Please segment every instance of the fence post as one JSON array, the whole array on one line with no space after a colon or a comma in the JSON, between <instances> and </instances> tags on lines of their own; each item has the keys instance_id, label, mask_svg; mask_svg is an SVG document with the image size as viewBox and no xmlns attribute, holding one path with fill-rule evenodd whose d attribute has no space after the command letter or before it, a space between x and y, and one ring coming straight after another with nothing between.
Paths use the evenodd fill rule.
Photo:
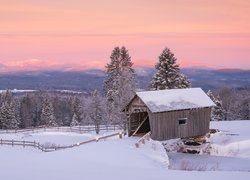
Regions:
<instances>
[{"instance_id":1,"label":"fence post","mask_svg":"<svg viewBox=\"0 0 250 180\"><path fill-rule=\"evenodd\" d=\"M23 142L23 146L25 149L25 139Z\"/></svg>"},{"instance_id":2,"label":"fence post","mask_svg":"<svg viewBox=\"0 0 250 180\"><path fill-rule=\"evenodd\" d=\"M14 146L14 140L12 138L12 146Z\"/></svg>"},{"instance_id":3,"label":"fence post","mask_svg":"<svg viewBox=\"0 0 250 180\"><path fill-rule=\"evenodd\" d=\"M119 136L119 138L122 139L122 133L120 131Z\"/></svg>"},{"instance_id":4,"label":"fence post","mask_svg":"<svg viewBox=\"0 0 250 180\"><path fill-rule=\"evenodd\" d=\"M1 146L2 144L2 138L1 140Z\"/></svg>"},{"instance_id":5,"label":"fence post","mask_svg":"<svg viewBox=\"0 0 250 180\"><path fill-rule=\"evenodd\" d=\"M135 143L135 147L138 148L139 148L139 143Z\"/></svg>"}]
</instances>

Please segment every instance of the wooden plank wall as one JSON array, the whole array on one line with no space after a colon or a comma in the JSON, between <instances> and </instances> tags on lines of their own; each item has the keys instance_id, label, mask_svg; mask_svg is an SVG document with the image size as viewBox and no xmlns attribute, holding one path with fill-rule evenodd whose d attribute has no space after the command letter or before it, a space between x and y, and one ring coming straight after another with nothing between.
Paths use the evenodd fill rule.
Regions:
<instances>
[{"instance_id":1,"label":"wooden plank wall","mask_svg":"<svg viewBox=\"0 0 250 180\"><path fill-rule=\"evenodd\" d=\"M202 135L206 134L209 130L210 117L211 109L209 108L202 108L198 109L194 109L188 110L176 111L157 113L151 113L149 110L149 118L150 122L151 134L152 139L157 140L164 140L183 137L190 137L195 136ZM179 124L179 119L181 119L182 118L187 118L186 123L187 124Z\"/></svg>"}]
</instances>

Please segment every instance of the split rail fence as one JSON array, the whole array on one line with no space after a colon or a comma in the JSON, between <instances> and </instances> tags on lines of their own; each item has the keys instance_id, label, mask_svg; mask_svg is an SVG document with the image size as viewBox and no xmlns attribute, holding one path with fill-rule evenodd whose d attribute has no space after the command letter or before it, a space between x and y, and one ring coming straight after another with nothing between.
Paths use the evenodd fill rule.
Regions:
<instances>
[{"instance_id":1,"label":"split rail fence","mask_svg":"<svg viewBox=\"0 0 250 180\"><path fill-rule=\"evenodd\" d=\"M74 127L48 127L30 128L23 129L7 130L0 130L0 134L11 133L17 133L34 132L67 132L84 133L91 132L96 130L94 126L76 126ZM121 130L121 127L118 125L101 125L99 128L100 131L110 131Z\"/></svg>"},{"instance_id":2,"label":"split rail fence","mask_svg":"<svg viewBox=\"0 0 250 180\"><path fill-rule=\"evenodd\" d=\"M135 147L138 148L140 147L140 144L145 144L145 141L150 141L151 137L150 138L151 132L149 132L142 137L135 143Z\"/></svg>"},{"instance_id":3,"label":"split rail fence","mask_svg":"<svg viewBox=\"0 0 250 180\"><path fill-rule=\"evenodd\" d=\"M39 143L40 142L32 141L24 141L10 140L6 140L0 139L0 145L8 145L15 146L32 147L37 148L42 151L45 152L49 152L56 151L58 150L71 148L81 146L81 145L93 142L97 142L100 140L104 140L111 137L119 136L120 140L123 137L124 133L125 132L118 132L113 134L99 137L95 138L85 141L70 145L66 146L59 146L55 145L51 146L47 146Z\"/></svg>"},{"instance_id":4,"label":"split rail fence","mask_svg":"<svg viewBox=\"0 0 250 180\"><path fill-rule=\"evenodd\" d=\"M10 140L0 139L0 145L1 145L21 146L26 147L33 147L38 149L44 152L48 152L55 151L63 149L71 148L75 147L92 142L98 142L99 140L106 139L111 137L118 136L121 138L125 134L121 131L121 127L117 125L100 125L99 130L108 132L109 131L115 131L119 130L121 132L111 134L112 135L103 136L74 144L66 146L54 145L45 145L35 141L26 141ZM48 132L70 132L79 133L81 134L96 131L95 126L76 126L74 127L49 127L29 128L25 129L7 130L0 130L0 134L21 133L26 133L33 132L31 133Z\"/></svg>"}]
</instances>

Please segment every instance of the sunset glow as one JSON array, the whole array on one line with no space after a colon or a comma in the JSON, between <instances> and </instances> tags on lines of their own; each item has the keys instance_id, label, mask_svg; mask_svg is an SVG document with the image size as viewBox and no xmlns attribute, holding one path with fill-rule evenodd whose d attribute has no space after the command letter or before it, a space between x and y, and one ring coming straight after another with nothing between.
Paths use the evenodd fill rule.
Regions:
<instances>
[{"instance_id":1,"label":"sunset glow","mask_svg":"<svg viewBox=\"0 0 250 180\"><path fill-rule=\"evenodd\" d=\"M105 64L109 62L109 57L113 48L117 46L126 46L131 56L135 66L153 66L164 47L169 47L178 59L178 63L183 67L196 66L205 66L217 68L237 68L250 69L250 0L227 0L209 1L191 0L187 1L181 0L172 1L168 0L123 0L119 1L105 0L52 0L12 0L1 2L0 11L0 73L7 72L49 70L79 70L91 68L104 68Z\"/></svg>"}]
</instances>

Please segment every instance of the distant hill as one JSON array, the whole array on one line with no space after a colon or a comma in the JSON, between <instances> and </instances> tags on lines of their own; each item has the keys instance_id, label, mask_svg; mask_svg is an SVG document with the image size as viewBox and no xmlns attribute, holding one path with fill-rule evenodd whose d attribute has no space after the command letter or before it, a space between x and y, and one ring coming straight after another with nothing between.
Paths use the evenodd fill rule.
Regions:
<instances>
[{"instance_id":1,"label":"distant hill","mask_svg":"<svg viewBox=\"0 0 250 180\"><path fill-rule=\"evenodd\" d=\"M23 89L46 90L65 90L84 91L88 92L95 89L102 90L102 83L106 73L102 70L96 69L89 69L91 70L79 71L64 71L42 72L23 72L12 74L4 74L0 75L0 89ZM187 77L191 80L193 87L200 87L206 90L210 89L215 90L224 87L224 86L238 88L250 88L250 70L230 69L225 69L217 70L206 68L199 68L196 67L192 68L185 68L181 70ZM147 89L150 81L155 73L155 69L146 67L137 67L136 71L138 75L137 80L138 85L140 89Z\"/></svg>"}]
</instances>

